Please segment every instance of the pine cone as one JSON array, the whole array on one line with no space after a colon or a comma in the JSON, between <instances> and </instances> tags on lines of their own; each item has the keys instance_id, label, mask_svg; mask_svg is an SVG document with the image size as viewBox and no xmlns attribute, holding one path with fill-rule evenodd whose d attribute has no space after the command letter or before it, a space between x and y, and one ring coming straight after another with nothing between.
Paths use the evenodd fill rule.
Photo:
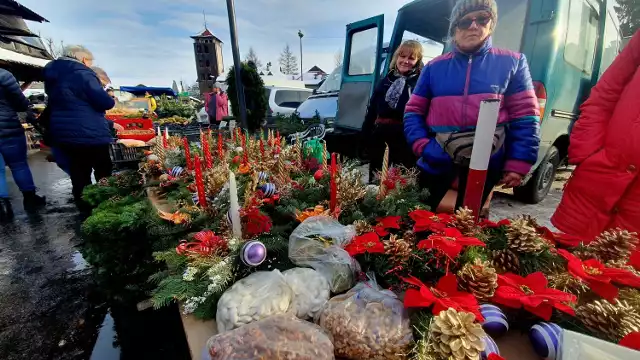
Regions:
<instances>
[{"instance_id":1,"label":"pine cone","mask_svg":"<svg viewBox=\"0 0 640 360\"><path fill-rule=\"evenodd\" d=\"M625 336L632 332L640 331L640 313L626 302L617 300L613 304L603 300L597 300L581 306L576 309L576 316L589 329L600 334L609 340L617 343Z\"/></svg>"},{"instance_id":2,"label":"pine cone","mask_svg":"<svg viewBox=\"0 0 640 360\"><path fill-rule=\"evenodd\" d=\"M412 252L411 244L403 239L398 239L395 235L391 235L389 239L384 242L385 253L390 256L392 263L397 266L399 265L406 264L410 257Z\"/></svg>"},{"instance_id":3,"label":"pine cone","mask_svg":"<svg viewBox=\"0 0 640 360\"><path fill-rule=\"evenodd\" d=\"M431 345L434 351L446 359L463 360L477 360L485 347L483 339L486 334L479 323L475 323L475 315L465 312L458 312L452 308L445 311L441 311L439 315L435 317L430 327L430 333Z\"/></svg>"},{"instance_id":4,"label":"pine cone","mask_svg":"<svg viewBox=\"0 0 640 360\"><path fill-rule=\"evenodd\" d=\"M480 259L476 259L474 263L466 263L458 273L459 284L460 288L471 293L479 300L489 300L494 294L497 287L497 275L495 270L488 261L481 261Z\"/></svg>"},{"instance_id":5,"label":"pine cone","mask_svg":"<svg viewBox=\"0 0 640 360\"><path fill-rule=\"evenodd\" d=\"M631 252L635 249L639 242L637 233L634 233L618 228L617 229L606 231L601 234L592 242L588 244L587 251L597 257L601 262L616 261L622 260L626 261L629 257Z\"/></svg>"},{"instance_id":6,"label":"pine cone","mask_svg":"<svg viewBox=\"0 0 640 360\"><path fill-rule=\"evenodd\" d=\"M472 236L476 234L478 230L478 227L475 221L474 215L472 210L466 207L461 209L456 210L455 214L453 218L452 225L455 227L466 236Z\"/></svg>"},{"instance_id":7,"label":"pine cone","mask_svg":"<svg viewBox=\"0 0 640 360\"><path fill-rule=\"evenodd\" d=\"M493 251L492 256L492 266L500 273L512 272L513 273L518 273L520 266L518 255L512 251L507 249L508 250L497 250Z\"/></svg>"},{"instance_id":8,"label":"pine cone","mask_svg":"<svg viewBox=\"0 0 640 360\"><path fill-rule=\"evenodd\" d=\"M640 290L636 289L628 288L620 289L619 293L619 297L618 299L625 302L638 311L640 311Z\"/></svg>"},{"instance_id":9,"label":"pine cone","mask_svg":"<svg viewBox=\"0 0 640 360\"><path fill-rule=\"evenodd\" d=\"M549 287L579 296L589 291L589 287L586 283L572 275L565 270L553 273L548 276L549 283Z\"/></svg>"},{"instance_id":10,"label":"pine cone","mask_svg":"<svg viewBox=\"0 0 640 360\"><path fill-rule=\"evenodd\" d=\"M358 236L367 233L374 231L373 227L363 220L356 220L353 224L353 225Z\"/></svg>"},{"instance_id":11,"label":"pine cone","mask_svg":"<svg viewBox=\"0 0 640 360\"><path fill-rule=\"evenodd\" d=\"M416 237L415 233L411 230L406 230L403 235L403 239L407 242L411 244L415 244L416 242Z\"/></svg>"},{"instance_id":12,"label":"pine cone","mask_svg":"<svg viewBox=\"0 0 640 360\"><path fill-rule=\"evenodd\" d=\"M626 260L619 260L615 261L611 260L612 261L607 261L605 264L607 267L620 269L627 270L631 272L637 276L640 276L640 271L636 270L633 266L629 265Z\"/></svg>"},{"instance_id":13,"label":"pine cone","mask_svg":"<svg viewBox=\"0 0 640 360\"><path fill-rule=\"evenodd\" d=\"M514 251L522 253L538 253L542 251L545 244L545 242L538 234L535 228L529 225L527 220L522 217L512 221L510 226L508 228L506 233L508 241L508 246Z\"/></svg>"}]
</instances>

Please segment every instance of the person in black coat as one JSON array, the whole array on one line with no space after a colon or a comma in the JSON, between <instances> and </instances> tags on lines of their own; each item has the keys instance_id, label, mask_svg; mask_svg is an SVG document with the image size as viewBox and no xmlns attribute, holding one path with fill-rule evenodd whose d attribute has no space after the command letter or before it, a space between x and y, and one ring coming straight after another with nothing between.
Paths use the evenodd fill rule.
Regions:
<instances>
[{"instance_id":1,"label":"person in black coat","mask_svg":"<svg viewBox=\"0 0 640 360\"><path fill-rule=\"evenodd\" d=\"M422 62L423 50L422 45L418 42L411 39L402 43L395 52L390 63L388 75L379 82L370 100L362 131L364 145L367 149L370 162L369 169L369 180L373 180L375 173L381 170L386 145L389 145L389 163L400 166L412 167L415 163L415 157L405 140L403 124L403 119L405 107L416 84L423 66Z\"/></svg>"},{"instance_id":2,"label":"person in black coat","mask_svg":"<svg viewBox=\"0 0 640 360\"><path fill-rule=\"evenodd\" d=\"M30 108L30 103L24 95L15 77L8 70L0 69L0 155L5 159L0 172L0 176L4 180L5 174L4 163L10 168L15 182L23 194L25 209L45 205L45 198L36 195L36 187L27 160L27 147L25 131L19 119L18 112L26 112L28 122L35 122L35 118ZM5 181L0 181L0 218L9 217L13 214L9 200ZM22 86L27 88L28 83Z\"/></svg>"}]
</instances>

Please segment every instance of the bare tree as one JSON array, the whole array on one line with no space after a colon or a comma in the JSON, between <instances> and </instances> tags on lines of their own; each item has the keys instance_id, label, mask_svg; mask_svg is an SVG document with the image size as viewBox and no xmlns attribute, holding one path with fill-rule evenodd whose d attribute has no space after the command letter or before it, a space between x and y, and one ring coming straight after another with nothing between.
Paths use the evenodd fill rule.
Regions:
<instances>
[{"instance_id":1,"label":"bare tree","mask_svg":"<svg viewBox=\"0 0 640 360\"><path fill-rule=\"evenodd\" d=\"M338 50L334 55L334 59L335 67L337 68L343 65L343 52L342 50Z\"/></svg>"},{"instance_id":2,"label":"bare tree","mask_svg":"<svg viewBox=\"0 0 640 360\"><path fill-rule=\"evenodd\" d=\"M297 69L298 71L297 57L293 54L288 43L283 50L280 56L279 61L281 73L288 75L298 75Z\"/></svg>"},{"instance_id":3,"label":"bare tree","mask_svg":"<svg viewBox=\"0 0 640 360\"><path fill-rule=\"evenodd\" d=\"M46 37L42 39L45 45L47 51L55 58L56 58L60 57L63 53L64 45L63 40L58 43L52 38L50 37Z\"/></svg>"},{"instance_id":4,"label":"bare tree","mask_svg":"<svg viewBox=\"0 0 640 360\"><path fill-rule=\"evenodd\" d=\"M245 58L246 63L247 62L251 61L255 64L257 68L261 68L262 67L262 63L257 56L257 55L253 47L250 47L248 52Z\"/></svg>"}]
</instances>

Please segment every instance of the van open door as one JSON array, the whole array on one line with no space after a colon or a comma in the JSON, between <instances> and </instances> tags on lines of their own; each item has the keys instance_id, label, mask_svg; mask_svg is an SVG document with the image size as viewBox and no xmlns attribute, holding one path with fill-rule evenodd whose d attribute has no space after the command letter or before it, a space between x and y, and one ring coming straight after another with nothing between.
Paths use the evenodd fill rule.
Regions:
<instances>
[{"instance_id":1,"label":"van open door","mask_svg":"<svg viewBox=\"0 0 640 360\"><path fill-rule=\"evenodd\" d=\"M347 25L341 85L338 102L338 112L335 127L359 131L362 126L370 97L379 79L381 63L379 60L382 56L384 15L374 17L353 23Z\"/></svg>"}]
</instances>

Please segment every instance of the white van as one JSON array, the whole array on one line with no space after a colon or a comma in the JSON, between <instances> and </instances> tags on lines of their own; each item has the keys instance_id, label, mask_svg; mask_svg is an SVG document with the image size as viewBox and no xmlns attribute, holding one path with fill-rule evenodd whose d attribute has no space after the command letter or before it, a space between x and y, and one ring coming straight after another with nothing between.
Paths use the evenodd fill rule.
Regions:
<instances>
[{"instance_id":1,"label":"white van","mask_svg":"<svg viewBox=\"0 0 640 360\"><path fill-rule=\"evenodd\" d=\"M311 89L301 88L285 87L267 86L265 89L265 95L268 101L268 106L267 117L271 123L274 116L281 115L287 116L291 114L306 100L311 96L313 92Z\"/></svg>"}]
</instances>

